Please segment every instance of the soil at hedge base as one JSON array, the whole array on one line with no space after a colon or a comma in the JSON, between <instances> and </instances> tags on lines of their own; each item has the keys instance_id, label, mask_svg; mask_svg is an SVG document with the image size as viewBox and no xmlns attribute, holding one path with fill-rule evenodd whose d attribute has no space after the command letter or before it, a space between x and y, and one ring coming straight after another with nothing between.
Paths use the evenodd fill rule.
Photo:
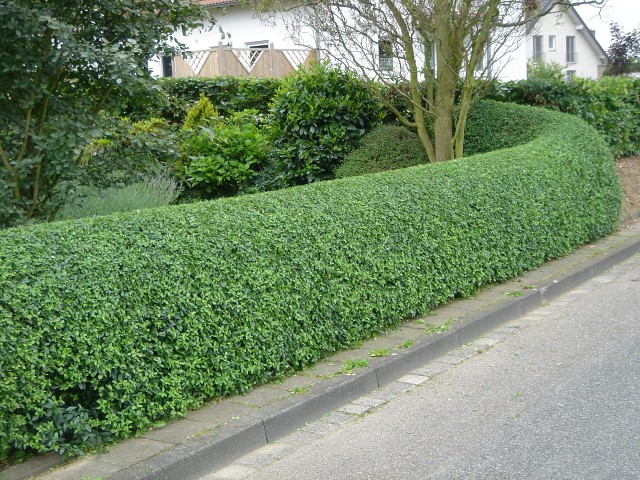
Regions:
<instances>
[{"instance_id":1,"label":"soil at hedge base","mask_svg":"<svg viewBox=\"0 0 640 480\"><path fill-rule=\"evenodd\" d=\"M640 156L622 158L616 162L617 169L624 193L624 198L623 213L625 216L640 212Z\"/></svg>"}]
</instances>

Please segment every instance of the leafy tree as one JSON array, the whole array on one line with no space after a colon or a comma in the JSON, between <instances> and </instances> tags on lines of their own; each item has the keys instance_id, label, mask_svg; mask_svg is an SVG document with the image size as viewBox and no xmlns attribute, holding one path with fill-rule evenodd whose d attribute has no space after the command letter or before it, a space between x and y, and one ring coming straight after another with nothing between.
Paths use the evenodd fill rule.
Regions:
<instances>
[{"instance_id":1,"label":"leafy tree","mask_svg":"<svg viewBox=\"0 0 640 480\"><path fill-rule=\"evenodd\" d=\"M607 53L608 57L608 61L606 74L612 76L624 75L634 71L640 70L640 27L626 33L622 31L620 26L616 23L612 23L610 26L612 41Z\"/></svg>"},{"instance_id":2,"label":"leafy tree","mask_svg":"<svg viewBox=\"0 0 640 480\"><path fill-rule=\"evenodd\" d=\"M398 110L382 94L379 99L394 112L401 124L416 130L431 161L440 161L463 156L465 125L478 77L495 75L496 62L513 50L524 36L526 29L538 17L579 4L601 4L605 0L317 0L304 3L304 7L292 10L294 19L289 26L290 32L305 31L299 26L306 26L318 33L327 48L323 51L333 62L360 73L373 85L381 81L405 97L413 107L410 116ZM264 11L277 11L290 4L281 0L255 0ZM429 134L427 123L435 125L433 139Z\"/></svg>"},{"instance_id":3,"label":"leafy tree","mask_svg":"<svg viewBox=\"0 0 640 480\"><path fill-rule=\"evenodd\" d=\"M0 226L21 224L38 219L54 219L58 209L74 195L79 184L91 182L82 160L84 147L99 133L95 121L100 111L116 105L118 96L142 91L149 74L147 67L148 59L154 54L178 50L180 46L171 40L176 30L198 27L207 15L201 6L189 0L44 0L0 0L0 161Z\"/></svg>"}]
</instances>

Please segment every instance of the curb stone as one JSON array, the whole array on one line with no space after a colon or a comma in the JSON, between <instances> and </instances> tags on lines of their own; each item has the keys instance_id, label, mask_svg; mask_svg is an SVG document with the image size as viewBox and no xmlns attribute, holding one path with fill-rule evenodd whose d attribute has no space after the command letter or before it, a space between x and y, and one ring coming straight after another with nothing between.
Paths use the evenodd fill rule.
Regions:
<instances>
[{"instance_id":1,"label":"curb stone","mask_svg":"<svg viewBox=\"0 0 640 480\"><path fill-rule=\"evenodd\" d=\"M442 357L452 350L473 342L482 335L524 315L640 252L640 223L622 225L618 231L598 241L584 246L565 257L551 262L502 284L489 287L470 299L456 301L435 310L433 316L407 322L397 329L363 344L360 349L341 353L279 385L262 386L243 397L232 397L187 414L186 418L170 421L165 428L151 430L139 438L126 440L114 446L106 453L86 457L51 471L61 458L52 453L0 471L0 480L25 480L41 475L42 480L80 480L84 478L111 480L150 480L197 479L211 471L222 468L244 455L277 440L349 402L399 379L417 368ZM342 358L368 358L368 366L346 374L335 375L340 369ZM427 335L428 323L441 324L451 321L450 330ZM384 346L389 355L370 358L369 353ZM264 406L251 406L252 399L265 394ZM414 342L410 348L386 348L394 343L399 345L408 340ZM290 385L306 385L298 395L285 388ZM516 290L520 296L511 296L505 289ZM173 428L179 433L170 435ZM146 449L150 452L146 454L139 452Z\"/></svg>"}]
</instances>

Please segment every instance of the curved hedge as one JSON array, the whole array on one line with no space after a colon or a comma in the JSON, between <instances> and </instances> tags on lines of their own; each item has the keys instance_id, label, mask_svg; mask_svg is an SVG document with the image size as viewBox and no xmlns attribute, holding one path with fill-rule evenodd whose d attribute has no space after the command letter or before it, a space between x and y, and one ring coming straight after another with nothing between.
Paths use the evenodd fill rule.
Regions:
<instances>
[{"instance_id":1,"label":"curved hedge","mask_svg":"<svg viewBox=\"0 0 640 480\"><path fill-rule=\"evenodd\" d=\"M420 314L453 297L470 295L481 285L507 279L611 231L617 224L621 196L611 153L591 127L569 115L510 106L504 112L532 112L536 137L528 144L450 162L343 179L257 195L0 231L0 452L3 456L16 449L57 450L88 446L109 438L126 436L161 417L174 416L210 397L236 393L311 363L328 354Z\"/></svg>"}]
</instances>

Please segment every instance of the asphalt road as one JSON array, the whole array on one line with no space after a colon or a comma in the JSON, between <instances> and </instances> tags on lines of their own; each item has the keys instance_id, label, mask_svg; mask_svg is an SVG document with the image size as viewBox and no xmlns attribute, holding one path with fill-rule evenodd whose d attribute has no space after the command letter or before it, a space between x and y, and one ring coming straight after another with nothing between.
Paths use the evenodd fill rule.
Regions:
<instances>
[{"instance_id":1,"label":"asphalt road","mask_svg":"<svg viewBox=\"0 0 640 480\"><path fill-rule=\"evenodd\" d=\"M212 473L207 478L362 480L373 479L640 479L640 254L544 307L510 324L520 328L490 349L450 368L367 415L305 445L285 449L292 442L286 437L279 442L284 456L267 467Z\"/></svg>"}]
</instances>

